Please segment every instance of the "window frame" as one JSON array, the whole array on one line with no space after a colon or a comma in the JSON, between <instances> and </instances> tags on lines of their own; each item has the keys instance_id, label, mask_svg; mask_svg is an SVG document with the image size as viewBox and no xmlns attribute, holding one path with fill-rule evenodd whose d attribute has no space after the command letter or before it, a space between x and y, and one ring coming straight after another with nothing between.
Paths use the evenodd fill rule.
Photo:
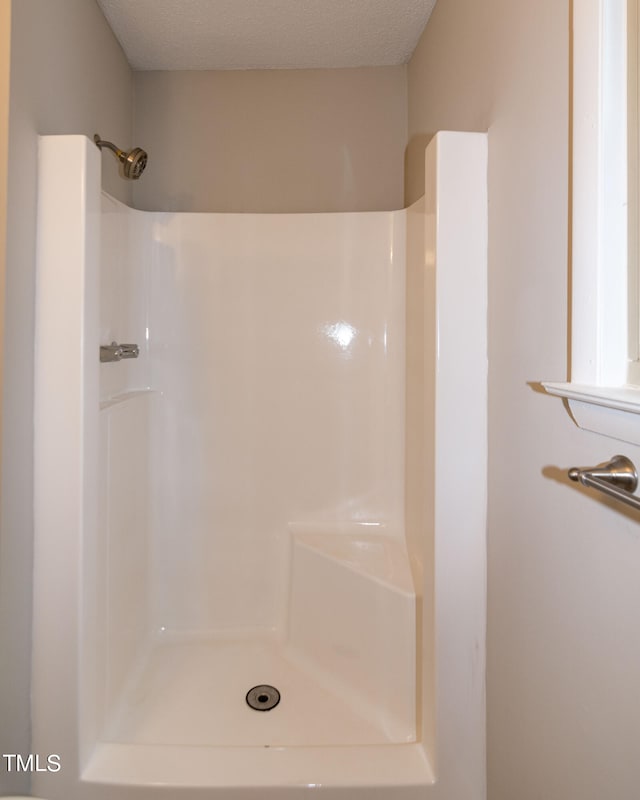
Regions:
<instances>
[{"instance_id":1,"label":"window frame","mask_svg":"<svg viewBox=\"0 0 640 800\"><path fill-rule=\"evenodd\" d=\"M629 181L630 172L628 116L632 109L627 69L629 21L634 17L628 5L638 0L575 0L573 6L572 156L571 301L571 368L569 381L564 383L542 383L548 393L567 398L573 418L580 427L640 445L640 383L629 383L630 377L640 376L636 363L629 364L637 355L631 336L637 314L637 259L629 259Z\"/></svg>"}]
</instances>

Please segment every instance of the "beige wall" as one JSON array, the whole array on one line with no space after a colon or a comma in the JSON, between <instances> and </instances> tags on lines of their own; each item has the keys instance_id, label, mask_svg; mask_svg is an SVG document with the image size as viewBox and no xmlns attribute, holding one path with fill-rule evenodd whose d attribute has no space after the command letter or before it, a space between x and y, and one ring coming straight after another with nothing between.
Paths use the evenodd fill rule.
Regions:
<instances>
[{"instance_id":1,"label":"beige wall","mask_svg":"<svg viewBox=\"0 0 640 800\"><path fill-rule=\"evenodd\" d=\"M424 144L436 129L489 129L490 271L490 440L488 728L490 800L600 800L636 797L640 733L640 625L640 531L637 518L543 474L546 467L598 463L621 449L639 463L640 450L574 428L559 401L533 391L528 382L566 377L567 319L569 0L440 0L408 69L409 107L406 196L411 202L421 190ZM0 572L0 752L28 752L28 693L32 536L32 402L36 149L37 133L83 132L145 147L153 159L134 193L140 207L233 211L292 211L390 208L402 205L402 158L407 138L405 68L321 72L136 74L136 137L131 136L131 78L125 60L94 3L87 0L17 0L13 3L9 197L5 371L3 466ZM129 188L118 179L110 154L105 156L105 187L125 200ZM24 777L16 783L0 770L0 792L23 789Z\"/></svg>"},{"instance_id":2,"label":"beige wall","mask_svg":"<svg viewBox=\"0 0 640 800\"><path fill-rule=\"evenodd\" d=\"M407 131L405 66L372 68L321 70L135 72L135 143L148 151L150 158L146 173L133 189L136 206L148 210L244 212L287 212L381 210L400 208L403 204L403 162Z\"/></svg>"},{"instance_id":3,"label":"beige wall","mask_svg":"<svg viewBox=\"0 0 640 800\"><path fill-rule=\"evenodd\" d=\"M640 462L640 449L575 428L560 401L533 390L529 382L567 378L569 11L569 0L440 0L409 66L409 137L407 196L412 201L420 189L423 144L436 129L489 129L489 434L490 438L489 493L488 745L489 800L629 800L638 796L637 764L640 757L640 624L640 517L554 478L553 468L600 463L619 451Z\"/></svg>"},{"instance_id":4,"label":"beige wall","mask_svg":"<svg viewBox=\"0 0 640 800\"><path fill-rule=\"evenodd\" d=\"M3 363L1 355L3 348L6 262L6 233L8 170L9 107L10 60L11 0L0 0L0 398L2 394L2 371ZM0 407L0 453L1 449L2 416Z\"/></svg>"},{"instance_id":5,"label":"beige wall","mask_svg":"<svg viewBox=\"0 0 640 800\"><path fill-rule=\"evenodd\" d=\"M9 92L10 58L11 0L0 0L0 393L2 389L3 366L2 349L4 326L6 256L8 159ZM13 604L12 599L4 589L4 576L6 572L2 567L6 560L4 542L0 531L0 752L7 752L4 748L7 743L6 738L2 733L6 703L4 692L11 692L13 687L4 685L2 678L6 671L11 669L11 661L7 657L6 648L11 638L5 635L10 624L6 620ZM0 445L2 441L2 412L0 408ZM0 766L0 791L3 787L2 769ZM26 718L22 722L21 735L25 730ZM26 740L21 736L17 744L23 744ZM23 686L23 700L26 699L24 693L25 686ZM0 492L0 504L3 497Z\"/></svg>"},{"instance_id":6,"label":"beige wall","mask_svg":"<svg viewBox=\"0 0 640 800\"><path fill-rule=\"evenodd\" d=\"M0 743L0 753L29 752L29 694L32 545L32 477L33 375L37 157L37 134L81 133L90 136L95 132L125 144L131 140L132 88L130 71L119 46L93 0L16 0L12 3L7 256L4 374L2 465L2 510L0 522ZM129 190L119 177L111 155L105 155L105 187L125 201ZM0 793L24 789L27 775L6 772L0 763Z\"/></svg>"}]
</instances>

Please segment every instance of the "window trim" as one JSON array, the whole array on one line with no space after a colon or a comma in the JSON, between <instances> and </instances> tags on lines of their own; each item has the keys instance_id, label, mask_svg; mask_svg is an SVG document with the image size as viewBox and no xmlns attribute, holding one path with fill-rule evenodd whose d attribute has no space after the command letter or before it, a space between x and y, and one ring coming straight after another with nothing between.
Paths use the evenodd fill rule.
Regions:
<instances>
[{"instance_id":1,"label":"window trim","mask_svg":"<svg viewBox=\"0 0 640 800\"><path fill-rule=\"evenodd\" d=\"M571 311L571 371L569 383L542 383L547 392L568 399L572 417L580 427L639 445L640 386L629 384L629 288L627 242L628 227L627 44L627 0L578 0L573 4L572 167Z\"/></svg>"}]
</instances>

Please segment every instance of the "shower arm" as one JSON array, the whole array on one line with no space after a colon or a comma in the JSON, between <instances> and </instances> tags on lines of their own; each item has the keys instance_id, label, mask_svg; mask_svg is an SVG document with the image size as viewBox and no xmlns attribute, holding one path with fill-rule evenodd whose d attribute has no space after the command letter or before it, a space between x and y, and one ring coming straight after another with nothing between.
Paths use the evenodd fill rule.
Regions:
<instances>
[{"instance_id":1,"label":"shower arm","mask_svg":"<svg viewBox=\"0 0 640 800\"><path fill-rule=\"evenodd\" d=\"M122 161L124 156L126 158L126 153L111 142L109 141L100 139L99 135L95 133L94 138L94 142L99 148L106 147L114 153L118 159Z\"/></svg>"}]
</instances>

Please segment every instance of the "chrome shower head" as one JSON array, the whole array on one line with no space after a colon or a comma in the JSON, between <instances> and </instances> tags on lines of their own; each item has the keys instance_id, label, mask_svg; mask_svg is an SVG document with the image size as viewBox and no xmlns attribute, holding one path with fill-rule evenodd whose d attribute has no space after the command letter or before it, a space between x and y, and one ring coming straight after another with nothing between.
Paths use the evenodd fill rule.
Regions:
<instances>
[{"instance_id":1,"label":"chrome shower head","mask_svg":"<svg viewBox=\"0 0 640 800\"><path fill-rule=\"evenodd\" d=\"M128 151L123 151L109 141L102 140L98 134L94 134L94 141L100 150L105 146L114 153L122 165L122 173L125 178L134 180L139 179L146 166L148 157L146 152L140 148L134 148Z\"/></svg>"}]
</instances>

